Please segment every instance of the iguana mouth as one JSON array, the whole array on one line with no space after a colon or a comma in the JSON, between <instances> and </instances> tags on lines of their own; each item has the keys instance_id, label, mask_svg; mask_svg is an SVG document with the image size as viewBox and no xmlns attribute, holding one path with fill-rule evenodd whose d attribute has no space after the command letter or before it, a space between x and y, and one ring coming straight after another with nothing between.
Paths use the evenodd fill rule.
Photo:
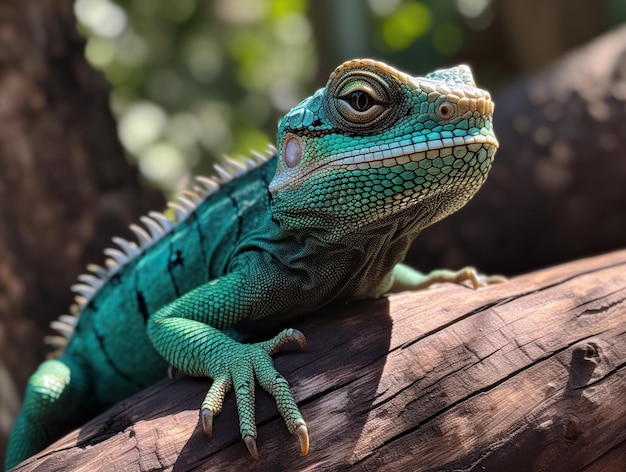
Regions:
<instances>
[{"instance_id":1,"label":"iguana mouth","mask_svg":"<svg viewBox=\"0 0 626 472\"><path fill-rule=\"evenodd\" d=\"M390 149L384 145L380 146L372 146L366 149L361 149L343 153L338 153L333 160L312 163L300 172L298 182L303 182L307 177L325 166L343 167L347 169L360 168L364 169L395 166L405 164L411 161L418 161L423 159L439 157L439 152L429 157L429 151L438 151L442 149L460 146L468 146L468 151L477 152L484 144L498 147L498 142L495 136L490 133L476 135L441 139L408 144ZM269 187L270 192L273 196L281 189L294 183L284 178L282 181L273 180Z\"/></svg>"},{"instance_id":2,"label":"iguana mouth","mask_svg":"<svg viewBox=\"0 0 626 472\"><path fill-rule=\"evenodd\" d=\"M493 134L478 134L480 135L447 138L408 144L390 149L387 145L371 146L367 151L361 150L338 154L337 158L327 163L328 165L337 166L348 166L362 164L367 164L367 168L374 167L381 167L389 165L401 165L407 162L420 160L428 157L428 151L435 151L446 148L453 148L459 146L467 146L476 145L479 147L484 144L498 147L498 142ZM477 151L478 148L475 150L470 147L469 151ZM370 165L377 162L381 165ZM438 152L433 158L439 156Z\"/></svg>"}]
</instances>

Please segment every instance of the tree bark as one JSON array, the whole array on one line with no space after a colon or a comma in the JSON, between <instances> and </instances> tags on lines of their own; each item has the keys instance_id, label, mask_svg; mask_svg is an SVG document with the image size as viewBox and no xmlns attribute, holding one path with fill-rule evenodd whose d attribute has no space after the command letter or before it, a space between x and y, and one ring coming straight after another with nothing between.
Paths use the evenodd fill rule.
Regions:
<instances>
[{"instance_id":1,"label":"tree bark","mask_svg":"<svg viewBox=\"0 0 626 472\"><path fill-rule=\"evenodd\" d=\"M68 309L72 297L68 289L88 262L102 261L102 248L108 246L113 235L127 232L127 226L149 207L155 208L162 200L159 196L140 187L134 170L129 167L117 138L116 126L109 109L108 99L109 89L104 79L86 63L83 53L84 40L76 32L72 0L20 0L0 4L0 338L0 463L2 463L7 436L26 380L43 358L46 349L41 340L49 322Z\"/></svg>"},{"instance_id":2,"label":"tree bark","mask_svg":"<svg viewBox=\"0 0 626 472\"><path fill-rule=\"evenodd\" d=\"M626 250L525 275L501 284L474 291L464 286L444 285L422 292L405 292L375 301L364 301L326 309L294 325L308 336L309 348L303 353L287 348L276 357L276 366L288 379L308 425L311 439L310 455L301 457L296 440L289 435L269 395L259 394L257 402L259 461L252 460L239 437L232 391L221 414L215 419L213 439L206 438L199 423L198 410L210 382L183 376L165 380L119 404L16 468L21 472L40 470L155 470L178 471L201 470L279 470L430 471L441 470L490 471L612 472L626 469Z\"/></svg>"}]
</instances>

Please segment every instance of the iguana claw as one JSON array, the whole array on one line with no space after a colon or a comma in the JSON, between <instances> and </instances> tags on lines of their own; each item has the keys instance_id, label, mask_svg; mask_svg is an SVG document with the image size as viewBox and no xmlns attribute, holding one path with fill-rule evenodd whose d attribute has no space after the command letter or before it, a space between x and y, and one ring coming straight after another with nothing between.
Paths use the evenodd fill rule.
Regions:
<instances>
[{"instance_id":1,"label":"iguana claw","mask_svg":"<svg viewBox=\"0 0 626 472\"><path fill-rule=\"evenodd\" d=\"M307 456L309 449L309 440L307 426L303 423L295 430L294 435L298 438L302 454ZM256 439L251 435L244 435L243 440L250 454L255 460L259 460L258 447L257 449ZM209 420L212 424L212 415L207 410ZM208 431L204 422L205 416L203 410L203 423L205 426L205 432Z\"/></svg>"},{"instance_id":2,"label":"iguana claw","mask_svg":"<svg viewBox=\"0 0 626 472\"><path fill-rule=\"evenodd\" d=\"M259 460L259 456L255 438L254 437L250 435L246 435L243 439L250 454L255 460Z\"/></svg>"},{"instance_id":3,"label":"iguana claw","mask_svg":"<svg viewBox=\"0 0 626 472\"><path fill-rule=\"evenodd\" d=\"M307 428L305 424L301 424L295 431L294 433L297 437L299 441L302 454L307 456L309 449L309 441L308 432Z\"/></svg>"},{"instance_id":4,"label":"iguana claw","mask_svg":"<svg viewBox=\"0 0 626 472\"><path fill-rule=\"evenodd\" d=\"M293 341L297 342L302 350L306 350L307 346L307 343L306 338L303 333L295 329L292 329L292 341Z\"/></svg>"},{"instance_id":5,"label":"iguana claw","mask_svg":"<svg viewBox=\"0 0 626 472\"><path fill-rule=\"evenodd\" d=\"M307 346L306 338L303 333L298 330L291 328L284 330L271 340L259 344L264 344L267 351L269 355L272 355L278 351L282 346L288 342L295 342L299 345L302 350L305 350Z\"/></svg>"},{"instance_id":6,"label":"iguana claw","mask_svg":"<svg viewBox=\"0 0 626 472\"><path fill-rule=\"evenodd\" d=\"M205 433L208 437L212 437L213 419L214 415L212 411L207 409L201 409L201 416L203 428Z\"/></svg>"}]
</instances>

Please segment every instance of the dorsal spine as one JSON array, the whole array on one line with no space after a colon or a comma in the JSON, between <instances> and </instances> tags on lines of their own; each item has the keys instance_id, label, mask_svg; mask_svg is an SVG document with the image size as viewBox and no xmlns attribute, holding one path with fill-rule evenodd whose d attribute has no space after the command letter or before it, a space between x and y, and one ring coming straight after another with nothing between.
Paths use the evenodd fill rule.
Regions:
<instances>
[{"instance_id":1,"label":"dorsal spine","mask_svg":"<svg viewBox=\"0 0 626 472\"><path fill-rule=\"evenodd\" d=\"M70 314L63 314L49 325L58 335L45 336L44 342L53 348L56 355L62 352L71 338L83 310L98 292L110 279L115 274L131 261L143 254L147 249L166 236L176 227L186 220L207 198L214 194L226 183L262 165L277 152L275 147L270 145L264 153L251 151L253 158L245 158L242 164L226 155L222 164L215 164L216 177L195 176L193 190L183 190L174 202L169 202L168 205L174 212L176 222L170 220L161 212L152 211L139 218L143 226L131 224L129 228L135 234L137 241L130 241L116 236L111 239L118 247L107 248L103 251L106 257L103 266L92 264L87 265L88 273L78 275L78 282L69 288L75 295L74 302L69 308Z\"/></svg>"}]
</instances>

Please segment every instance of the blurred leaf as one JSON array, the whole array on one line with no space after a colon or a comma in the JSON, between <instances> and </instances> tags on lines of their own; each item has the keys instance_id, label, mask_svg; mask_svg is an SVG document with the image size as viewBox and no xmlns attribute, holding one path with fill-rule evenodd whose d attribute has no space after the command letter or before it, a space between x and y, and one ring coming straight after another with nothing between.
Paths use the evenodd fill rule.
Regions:
<instances>
[{"instance_id":1,"label":"blurred leaf","mask_svg":"<svg viewBox=\"0 0 626 472\"><path fill-rule=\"evenodd\" d=\"M392 49L404 49L410 45L415 39L426 34L432 26L432 17L430 9L421 2L412 1L401 4L397 10L390 16L383 21L382 30L382 34L386 44Z\"/></svg>"}]
</instances>

